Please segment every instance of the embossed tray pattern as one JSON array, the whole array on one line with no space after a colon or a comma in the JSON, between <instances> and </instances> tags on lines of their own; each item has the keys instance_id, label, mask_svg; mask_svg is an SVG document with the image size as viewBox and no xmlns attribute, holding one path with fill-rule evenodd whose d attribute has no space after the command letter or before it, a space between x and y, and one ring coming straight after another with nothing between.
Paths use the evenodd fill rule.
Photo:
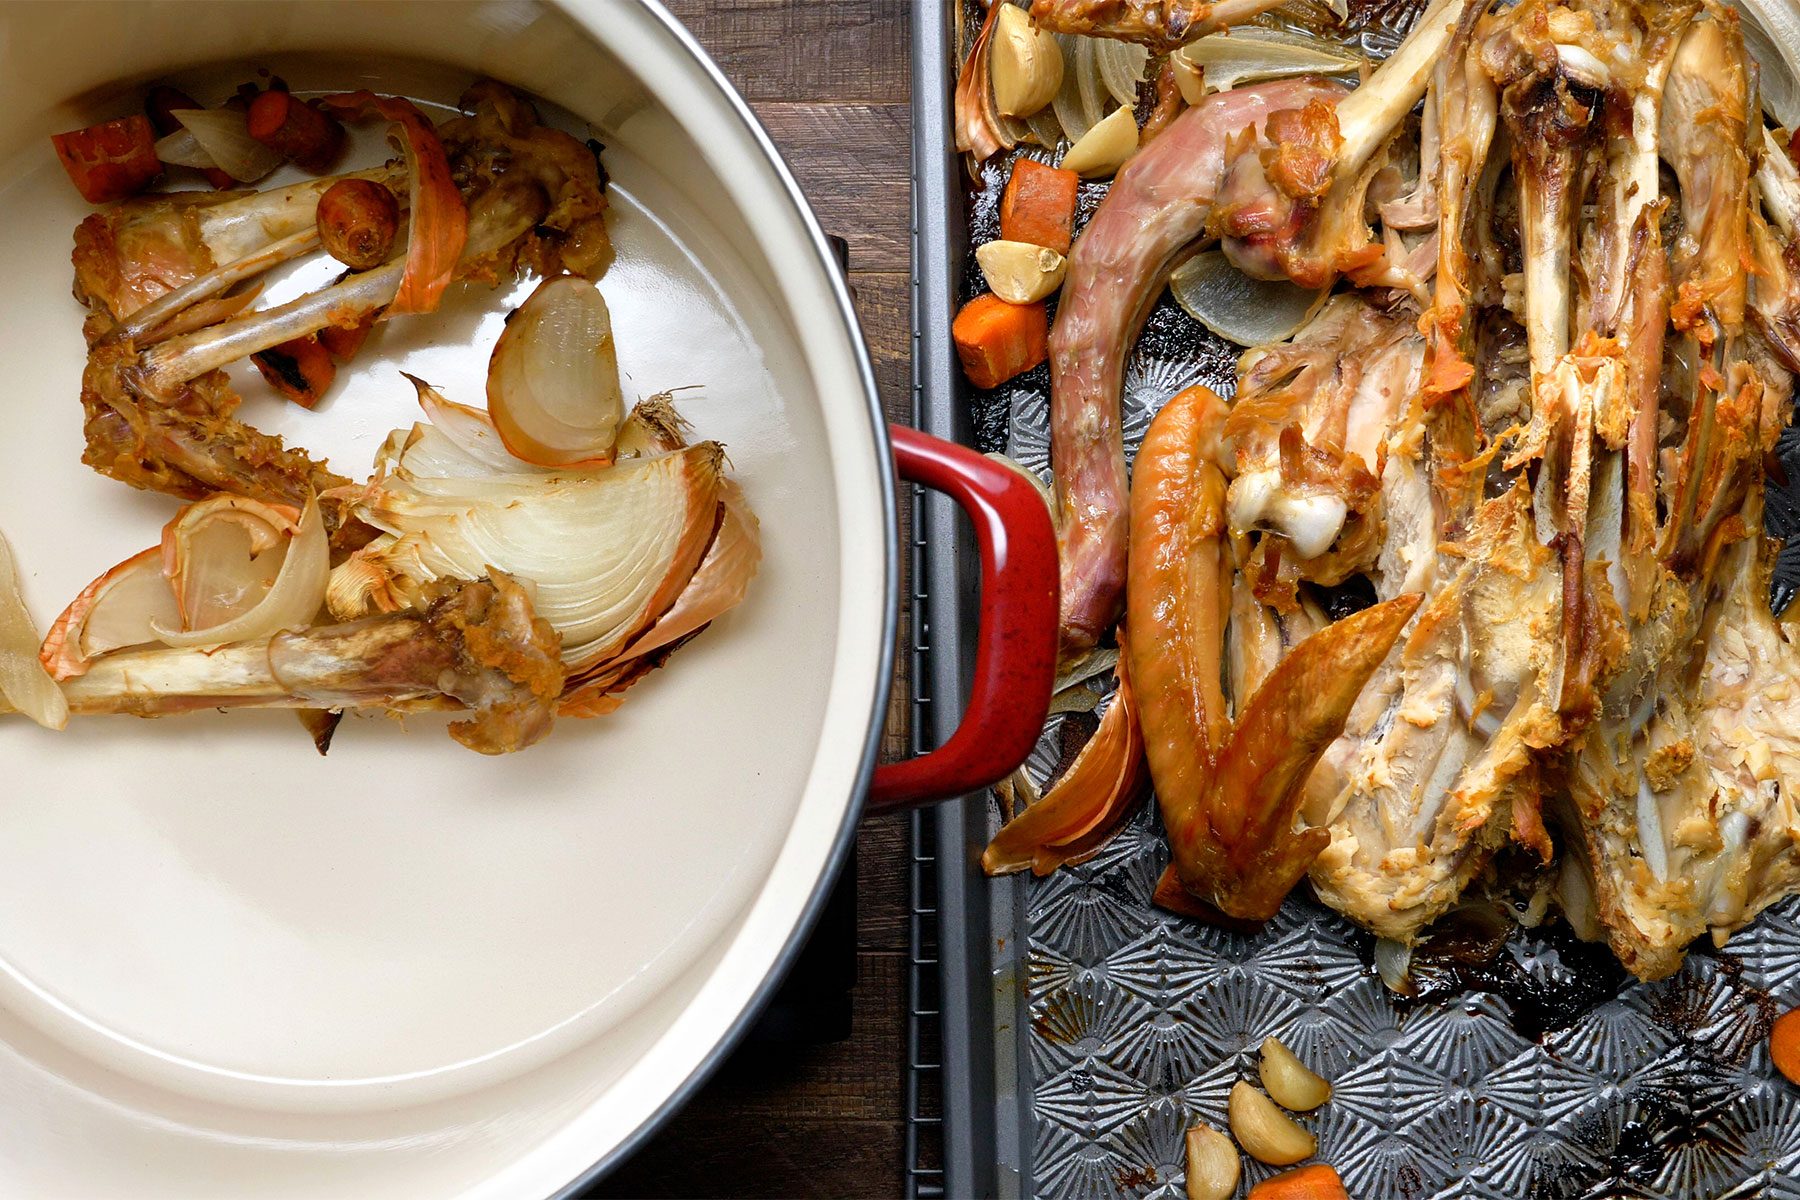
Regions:
<instances>
[{"instance_id":1,"label":"embossed tray pattern","mask_svg":"<svg viewBox=\"0 0 1800 1200\"><path fill-rule=\"evenodd\" d=\"M1340 916L1299 894L1257 935L1236 934L1161 912L1148 899L1168 856L1154 804L1147 804L1091 862L1038 879L981 882L994 912L995 1048L1001 1194L1073 1197L1184 1197L1183 1132L1196 1120L1225 1128L1225 1098L1234 1081L1256 1078L1257 1046L1274 1033L1334 1083L1334 1098L1305 1122L1355 1200L1800 1200L1800 1092L1771 1069L1766 1042L1771 1020L1800 1001L1800 897L1773 908L1721 950L1698 944L1677 976L1651 985L1627 980L1602 952L1573 945L1565 931L1517 931L1501 957L1518 990L1444 990L1436 1000L1394 998L1372 970L1372 939ZM1232 393L1236 352L1164 298L1149 318L1126 370L1122 419L1129 455L1162 402L1196 381ZM1039 367L995 391L965 393L978 448L1005 453L1049 479L1048 367ZM998 236L997 202L1010 162L991 161L966 197L961 300L981 286L970 248ZM1092 718L1054 716L1030 763L1042 783L1084 737ZM1384 54L1405 27L1372 20L1357 32L1366 51ZM1550 1015L1532 1009L1535 992L1566 994L1572 986L1580 1001ZM1239 1195L1275 1171L1246 1157ZM1104 184L1082 185L1082 221L1104 196ZM1387 15L1406 18L1412 5L1394 0Z\"/></svg>"},{"instance_id":2,"label":"embossed tray pattern","mask_svg":"<svg viewBox=\"0 0 1800 1200\"><path fill-rule=\"evenodd\" d=\"M1338 1168L1354 1200L1800 1199L1800 1093L1771 1070L1766 1043L1770 1020L1800 1001L1800 899L1776 907L1718 952L1699 946L1672 980L1614 988L1546 1032L1523 1031L1512 1002L1482 990L1431 1003L1396 1001L1373 972L1371 937L1309 898L1292 898L1273 922L1252 937L1210 927L1156 910L1148 898L1169 854L1151 803L1092 862L1026 882L1015 929L995 956L1000 977L1017 977L1026 1020L1014 1031L1029 1108L1026 1192L1046 1197L1184 1197L1183 1131L1197 1119L1225 1128L1225 1098L1234 1081L1256 1078L1256 1047L1274 1033L1334 1083L1334 1099L1305 1121L1319 1137L1319 1157ZM1126 375L1124 426L1132 450L1158 404L1195 381L1229 391L1234 352L1166 301L1153 313ZM1047 374L1039 370L975 401L979 440L1048 475ZM1572 970L1548 938L1520 930L1506 948L1526 982L1562 983ZM1067 752L1061 717L1053 717L1030 763L1035 779L1049 778ZM1246 1158L1240 1194L1275 1170ZM971 221L979 229L986 205L977 198Z\"/></svg>"}]
</instances>

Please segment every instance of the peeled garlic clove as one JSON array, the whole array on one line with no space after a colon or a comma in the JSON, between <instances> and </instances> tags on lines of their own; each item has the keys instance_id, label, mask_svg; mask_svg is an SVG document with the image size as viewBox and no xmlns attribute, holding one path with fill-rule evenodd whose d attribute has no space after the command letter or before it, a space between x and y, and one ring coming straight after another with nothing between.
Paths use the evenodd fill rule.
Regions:
<instances>
[{"instance_id":1,"label":"peeled garlic clove","mask_svg":"<svg viewBox=\"0 0 1800 1200\"><path fill-rule=\"evenodd\" d=\"M1099 121L1071 146L1059 165L1089 179L1113 175L1137 151L1139 132L1132 110L1121 107Z\"/></svg>"},{"instance_id":2,"label":"peeled garlic clove","mask_svg":"<svg viewBox=\"0 0 1800 1200\"><path fill-rule=\"evenodd\" d=\"M1014 304L1028 304L1044 299L1061 285L1067 270L1067 258L1053 250L1027 242L996 240L977 247L976 258L990 287L1001 299Z\"/></svg>"},{"instance_id":3,"label":"peeled garlic clove","mask_svg":"<svg viewBox=\"0 0 1800 1200\"><path fill-rule=\"evenodd\" d=\"M1197 1124L1186 1132L1186 1194L1189 1200L1227 1200L1235 1194L1241 1173L1241 1161L1238 1151L1226 1135L1206 1124Z\"/></svg>"},{"instance_id":4,"label":"peeled garlic clove","mask_svg":"<svg viewBox=\"0 0 1800 1200\"><path fill-rule=\"evenodd\" d=\"M1316 1139L1311 1133L1294 1122L1264 1094L1248 1083L1240 1081L1233 1086L1228 1099L1228 1118L1232 1133L1243 1150L1259 1161L1274 1166L1289 1166L1310 1156L1316 1151Z\"/></svg>"},{"instance_id":5,"label":"peeled garlic clove","mask_svg":"<svg viewBox=\"0 0 1800 1200\"><path fill-rule=\"evenodd\" d=\"M1004 4L998 16L990 53L991 75L995 105L1001 114L1021 118L1031 116L1048 105L1061 86L1063 75L1061 51L1053 35L1037 28L1025 10L1003 0L995 1Z\"/></svg>"},{"instance_id":6,"label":"peeled garlic clove","mask_svg":"<svg viewBox=\"0 0 1800 1200\"><path fill-rule=\"evenodd\" d=\"M1205 81L1203 69L1187 56L1186 49L1182 48L1172 53L1168 59L1179 91L1185 103L1190 106L1197 106L1205 96Z\"/></svg>"},{"instance_id":7,"label":"peeled garlic clove","mask_svg":"<svg viewBox=\"0 0 1800 1200\"><path fill-rule=\"evenodd\" d=\"M1261 1048L1260 1076L1265 1090L1278 1104L1292 1111L1305 1112L1315 1109L1329 1100L1332 1093L1331 1085L1304 1065L1282 1042L1272 1036L1266 1038Z\"/></svg>"}]
</instances>

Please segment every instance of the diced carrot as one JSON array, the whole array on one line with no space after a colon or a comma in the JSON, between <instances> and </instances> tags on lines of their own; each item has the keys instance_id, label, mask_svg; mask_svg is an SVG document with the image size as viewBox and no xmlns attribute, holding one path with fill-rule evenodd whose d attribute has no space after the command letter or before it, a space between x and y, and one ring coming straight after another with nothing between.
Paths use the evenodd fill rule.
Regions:
<instances>
[{"instance_id":1,"label":"diced carrot","mask_svg":"<svg viewBox=\"0 0 1800 1200\"><path fill-rule=\"evenodd\" d=\"M251 137L291 159L304 170L318 174L327 169L344 144L345 130L334 116L293 96L285 90L272 88L259 93L250 104L247 113L247 128Z\"/></svg>"},{"instance_id":2,"label":"diced carrot","mask_svg":"<svg viewBox=\"0 0 1800 1200\"><path fill-rule=\"evenodd\" d=\"M1248 1193L1248 1200L1350 1200L1338 1173L1330 1165L1313 1164L1270 1177L1256 1184Z\"/></svg>"},{"instance_id":3,"label":"diced carrot","mask_svg":"<svg viewBox=\"0 0 1800 1200\"><path fill-rule=\"evenodd\" d=\"M54 148L67 174L85 199L94 204L108 203L129 197L144 189L163 169L155 154L155 132L148 117L139 114L52 136Z\"/></svg>"},{"instance_id":4,"label":"diced carrot","mask_svg":"<svg viewBox=\"0 0 1800 1200\"><path fill-rule=\"evenodd\" d=\"M319 330L315 336L336 363L340 365L349 363L359 352L375 328L383 312L378 309L363 315L352 324L345 325L331 324ZM333 280L333 284L343 283L356 273L352 270L346 270Z\"/></svg>"},{"instance_id":5,"label":"diced carrot","mask_svg":"<svg viewBox=\"0 0 1800 1200\"><path fill-rule=\"evenodd\" d=\"M250 357L269 384L288 399L308 409L314 407L335 378L336 368L329 353L316 337L310 335L280 344Z\"/></svg>"},{"instance_id":6,"label":"diced carrot","mask_svg":"<svg viewBox=\"0 0 1800 1200\"><path fill-rule=\"evenodd\" d=\"M316 337L337 363L348 363L359 353L364 343L373 331L379 315L378 311L368 315L354 325L346 326L330 325L317 332Z\"/></svg>"},{"instance_id":7,"label":"diced carrot","mask_svg":"<svg viewBox=\"0 0 1800 1200\"><path fill-rule=\"evenodd\" d=\"M1791 1083L1800 1084L1800 1007L1786 1012L1774 1022L1770 1034L1770 1051L1774 1065Z\"/></svg>"},{"instance_id":8,"label":"diced carrot","mask_svg":"<svg viewBox=\"0 0 1800 1200\"><path fill-rule=\"evenodd\" d=\"M991 388L1045 361L1048 355L1048 320L1044 304L1013 305L987 293L966 303L953 322L953 335L965 374L978 387Z\"/></svg>"},{"instance_id":9,"label":"diced carrot","mask_svg":"<svg viewBox=\"0 0 1800 1200\"><path fill-rule=\"evenodd\" d=\"M1071 247L1073 223L1076 210L1079 176L1073 171L1049 167L1030 159L1020 159L1015 166L1002 199L1000 219L1002 239L1037 244L1067 255Z\"/></svg>"}]
</instances>

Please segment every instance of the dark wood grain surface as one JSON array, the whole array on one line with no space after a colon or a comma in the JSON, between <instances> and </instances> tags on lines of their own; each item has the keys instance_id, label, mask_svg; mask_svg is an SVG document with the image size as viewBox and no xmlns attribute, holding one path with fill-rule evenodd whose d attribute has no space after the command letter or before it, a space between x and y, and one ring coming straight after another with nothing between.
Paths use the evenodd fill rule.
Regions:
<instances>
[{"instance_id":1,"label":"dark wood grain surface","mask_svg":"<svg viewBox=\"0 0 1800 1200\"><path fill-rule=\"evenodd\" d=\"M648 1146L599 1187L605 1196L880 1197L900 1194L902 1174L908 825L902 816L866 820L857 843L857 977L850 1039L771 1060L766 1054L735 1058ZM848 240L853 288L889 418L904 423L909 413L909 234L910 120L907 4L893 0L668 0L752 105L786 158L826 231ZM884 749L892 757L905 746L905 655L901 659Z\"/></svg>"}]
</instances>

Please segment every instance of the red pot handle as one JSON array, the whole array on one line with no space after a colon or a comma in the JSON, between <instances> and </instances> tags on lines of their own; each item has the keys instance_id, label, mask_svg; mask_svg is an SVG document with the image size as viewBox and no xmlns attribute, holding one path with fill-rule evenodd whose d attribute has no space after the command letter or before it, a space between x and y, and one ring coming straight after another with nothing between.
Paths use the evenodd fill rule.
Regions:
<instances>
[{"instance_id":1,"label":"red pot handle","mask_svg":"<svg viewBox=\"0 0 1800 1200\"><path fill-rule=\"evenodd\" d=\"M1055 677L1059 607L1059 567L1054 529L1040 492L1015 470L959 445L900 426L890 432L900 477L949 494L972 521L982 563L982 592L973 688L959 729L939 748L918 758L878 767L869 791L869 811L908 807L966 794L998 782L1023 762L1036 742L1045 720Z\"/></svg>"}]
</instances>

